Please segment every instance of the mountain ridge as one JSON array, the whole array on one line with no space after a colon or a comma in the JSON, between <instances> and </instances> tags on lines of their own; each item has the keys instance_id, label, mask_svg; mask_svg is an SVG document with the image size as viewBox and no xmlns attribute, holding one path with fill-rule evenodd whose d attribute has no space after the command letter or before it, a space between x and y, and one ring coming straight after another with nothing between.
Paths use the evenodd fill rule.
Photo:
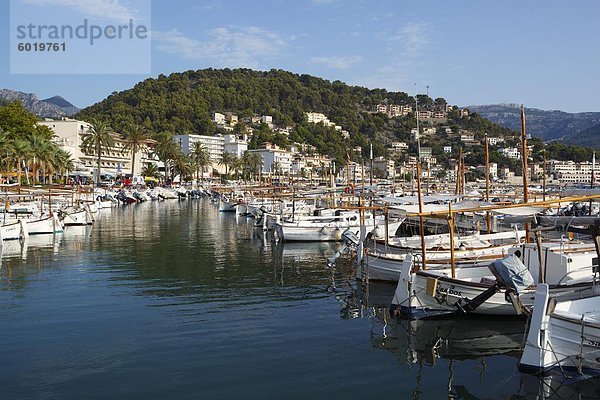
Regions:
<instances>
[{"instance_id":1,"label":"mountain ridge","mask_svg":"<svg viewBox=\"0 0 600 400\"><path fill-rule=\"evenodd\" d=\"M9 89L0 89L0 100L9 101L20 101L27 110L42 118L58 118L72 116L81 110L62 97L60 96L55 96L42 100L39 99L36 94L23 92Z\"/></svg>"},{"instance_id":2,"label":"mountain ridge","mask_svg":"<svg viewBox=\"0 0 600 400\"><path fill-rule=\"evenodd\" d=\"M579 137L580 133L596 125L600 124L600 112L590 112L570 113L559 110L545 110L525 107L527 132L546 141L560 140L566 143L584 145L589 141ZM471 111L475 112L497 124L513 130L520 130L520 105L511 103L505 103L503 104L479 105L473 105L466 107Z\"/></svg>"}]
</instances>

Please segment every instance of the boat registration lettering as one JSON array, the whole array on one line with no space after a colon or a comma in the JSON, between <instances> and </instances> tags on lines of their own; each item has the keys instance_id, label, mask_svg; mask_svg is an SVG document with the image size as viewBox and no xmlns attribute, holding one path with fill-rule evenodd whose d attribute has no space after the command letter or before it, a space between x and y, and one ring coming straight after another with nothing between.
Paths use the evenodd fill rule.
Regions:
<instances>
[{"instance_id":1,"label":"boat registration lettering","mask_svg":"<svg viewBox=\"0 0 600 400\"><path fill-rule=\"evenodd\" d=\"M597 341L588 339L584 339L585 344L589 345L593 347L600 348L600 341Z\"/></svg>"},{"instance_id":2,"label":"boat registration lettering","mask_svg":"<svg viewBox=\"0 0 600 400\"><path fill-rule=\"evenodd\" d=\"M437 288L437 292L441 294L457 296L462 297L462 292L458 290L456 290L455 285L451 285L450 287L446 287L440 286Z\"/></svg>"}]
</instances>

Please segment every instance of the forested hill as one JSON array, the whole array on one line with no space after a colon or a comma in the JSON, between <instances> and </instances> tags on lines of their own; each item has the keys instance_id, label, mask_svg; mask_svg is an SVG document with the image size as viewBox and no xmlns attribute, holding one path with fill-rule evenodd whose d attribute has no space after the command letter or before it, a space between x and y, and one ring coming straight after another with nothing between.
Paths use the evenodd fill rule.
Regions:
<instances>
[{"instance_id":1,"label":"forested hill","mask_svg":"<svg viewBox=\"0 0 600 400\"><path fill-rule=\"evenodd\" d=\"M320 151L341 159L347 146L366 146L369 140L374 140L375 154L384 155L386 146L393 140L408 140L411 128L415 125L414 114L399 118L390 118L386 115L369 112L379 103L383 103L414 106L414 98L403 92L390 92L386 90L351 86L339 81L329 81L309 75L300 75L281 70L257 71L246 69L205 69L173 74L143 81L131 89L112 94L104 100L81 111L76 117L83 119L101 118L107 120L115 130L120 130L132 123L142 124L152 132L169 132L179 134L216 134L216 126L211 120L211 113L232 111L241 118L256 115L271 115L275 124L279 126L297 126L296 132L289 139L306 142L317 147ZM500 127L475 115L471 118L456 120L450 119L447 123L466 127L477 132L486 132L491 135L514 134L508 129ZM337 125L341 126L350 133L350 143L332 132L306 124L305 112L321 112ZM442 98L434 99L419 94L419 107L425 109L443 108L447 102Z\"/></svg>"},{"instance_id":2,"label":"forested hill","mask_svg":"<svg viewBox=\"0 0 600 400\"><path fill-rule=\"evenodd\" d=\"M275 125L288 125L301 122L306 111L322 112L335 122L350 131L360 131L362 119L359 110L370 110L372 106L387 99L390 103L401 104L415 103L413 99L405 93L351 86L338 81L332 82L308 75L300 75L280 70L273 70L266 72L243 69L206 69L172 74L168 76L161 75L156 79L148 79L139 83L132 89L110 95L107 99L87 108L80 113L81 118L100 115L111 118L114 127L131 122L150 124L154 131L168 130L183 133L210 133L210 117L213 112L233 111L241 117L256 115L272 115Z\"/></svg>"}]
</instances>

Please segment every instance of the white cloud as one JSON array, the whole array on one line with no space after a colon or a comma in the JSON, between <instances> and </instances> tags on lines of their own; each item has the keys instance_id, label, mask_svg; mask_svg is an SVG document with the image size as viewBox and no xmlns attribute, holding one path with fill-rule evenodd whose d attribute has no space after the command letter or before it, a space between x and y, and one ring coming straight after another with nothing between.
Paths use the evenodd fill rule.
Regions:
<instances>
[{"instance_id":1,"label":"white cloud","mask_svg":"<svg viewBox=\"0 0 600 400\"><path fill-rule=\"evenodd\" d=\"M249 27L222 27L213 29L207 32L208 38L205 42L187 36L176 29L166 32L152 32L152 37L157 43L157 48L164 52L177 55L190 60L211 60L224 66L233 67L248 67L255 68L259 66L259 59L271 59L277 56L286 45L286 41L276 33L257 27L251 26Z\"/></svg>"},{"instance_id":2,"label":"white cloud","mask_svg":"<svg viewBox=\"0 0 600 400\"><path fill-rule=\"evenodd\" d=\"M123 4L118 0L22 0L23 4L38 5L44 5L68 7L73 9L87 17L113 19L122 22L127 22L131 19L135 21L137 12L129 7Z\"/></svg>"},{"instance_id":3,"label":"white cloud","mask_svg":"<svg viewBox=\"0 0 600 400\"><path fill-rule=\"evenodd\" d=\"M393 46L400 45L401 47L401 54L405 57L412 57L410 58L418 57L427 47L430 41L429 38L429 28L428 24L421 22L411 22L404 25L400 31L392 35L388 36L388 43Z\"/></svg>"},{"instance_id":4,"label":"white cloud","mask_svg":"<svg viewBox=\"0 0 600 400\"><path fill-rule=\"evenodd\" d=\"M330 68L343 69L348 69L362 61L362 57L357 55L350 55L348 56L335 56L319 57L315 57L311 58L311 62L317 64L321 64L326 66Z\"/></svg>"}]
</instances>

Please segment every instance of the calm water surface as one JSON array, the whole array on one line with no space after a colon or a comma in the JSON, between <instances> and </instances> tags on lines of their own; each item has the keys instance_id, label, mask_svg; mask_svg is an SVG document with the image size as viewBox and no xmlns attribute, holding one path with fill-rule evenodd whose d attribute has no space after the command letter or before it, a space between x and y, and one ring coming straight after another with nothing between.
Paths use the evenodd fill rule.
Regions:
<instances>
[{"instance_id":1,"label":"calm water surface","mask_svg":"<svg viewBox=\"0 0 600 400\"><path fill-rule=\"evenodd\" d=\"M388 285L357 285L347 264L343 260L331 271L323 260L335 251L334 244L274 244L253 227L253 220L220 213L207 199L144 204L101 211L94 227L73 227L57 238L31 238L26 246L5 242L0 273L0 399L234 399L303 399L307 398L334 399L396 398L403 399L600 398L599 381L569 384L522 375L517 371L518 351L523 335L522 321L471 320L418 323L391 320L385 310L394 288Z\"/></svg>"}]
</instances>

